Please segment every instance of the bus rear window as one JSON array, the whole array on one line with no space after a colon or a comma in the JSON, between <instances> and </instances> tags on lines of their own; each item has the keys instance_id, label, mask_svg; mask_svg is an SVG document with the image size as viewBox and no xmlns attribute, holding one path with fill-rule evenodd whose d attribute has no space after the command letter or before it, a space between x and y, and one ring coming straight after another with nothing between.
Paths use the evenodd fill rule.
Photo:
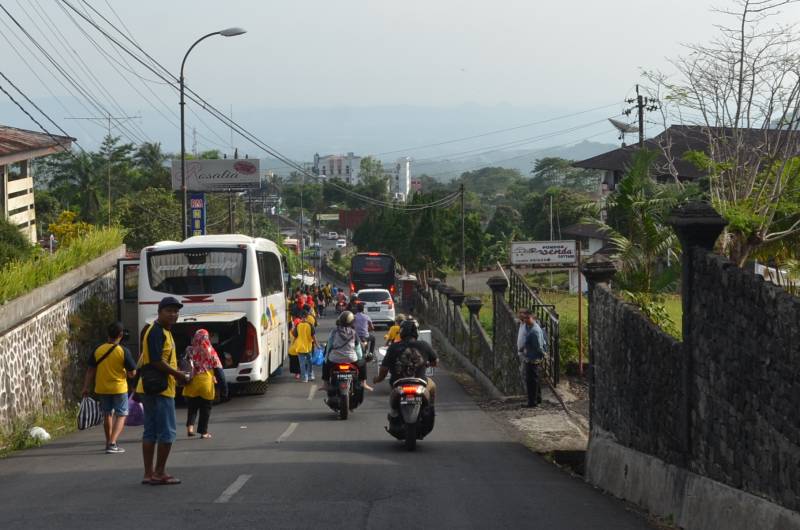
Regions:
<instances>
[{"instance_id":1,"label":"bus rear window","mask_svg":"<svg viewBox=\"0 0 800 530\"><path fill-rule=\"evenodd\" d=\"M352 259L352 271L361 274L387 274L392 272L393 260L390 256L357 256Z\"/></svg>"},{"instance_id":2,"label":"bus rear window","mask_svg":"<svg viewBox=\"0 0 800 530\"><path fill-rule=\"evenodd\" d=\"M185 295L219 293L241 287L244 281L245 267L245 251L238 249L187 249L183 250L157 251L148 253L148 272L150 287L157 292Z\"/></svg>"}]
</instances>

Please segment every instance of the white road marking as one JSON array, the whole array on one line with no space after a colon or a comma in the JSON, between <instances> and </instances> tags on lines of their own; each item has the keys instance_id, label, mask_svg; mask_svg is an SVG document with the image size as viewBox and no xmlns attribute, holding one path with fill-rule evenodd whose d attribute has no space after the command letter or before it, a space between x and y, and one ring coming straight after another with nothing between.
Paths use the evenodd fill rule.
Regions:
<instances>
[{"instance_id":1,"label":"white road marking","mask_svg":"<svg viewBox=\"0 0 800 530\"><path fill-rule=\"evenodd\" d=\"M315 384L313 385L312 385L310 389L308 398L306 398L310 401L312 401L317 390L318 390L318 386Z\"/></svg>"},{"instance_id":2,"label":"white road marking","mask_svg":"<svg viewBox=\"0 0 800 530\"><path fill-rule=\"evenodd\" d=\"M291 436L291 434L295 431L299 424L299 423L294 422L296 423L291 423L284 433L280 435L276 441L276 443L281 443L285 441Z\"/></svg>"},{"instance_id":3,"label":"white road marking","mask_svg":"<svg viewBox=\"0 0 800 530\"><path fill-rule=\"evenodd\" d=\"M213 503L227 503L244 485L252 476L243 474L238 477Z\"/></svg>"}]
</instances>

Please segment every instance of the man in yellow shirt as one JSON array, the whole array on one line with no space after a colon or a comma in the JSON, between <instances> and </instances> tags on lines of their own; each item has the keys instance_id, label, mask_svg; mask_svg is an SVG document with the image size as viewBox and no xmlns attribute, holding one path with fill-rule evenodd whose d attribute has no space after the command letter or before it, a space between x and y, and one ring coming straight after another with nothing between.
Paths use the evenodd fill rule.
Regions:
<instances>
[{"instance_id":1,"label":"man in yellow shirt","mask_svg":"<svg viewBox=\"0 0 800 530\"><path fill-rule=\"evenodd\" d=\"M295 347L300 366L302 378L304 382L314 381L314 376L313 367L311 363L311 355L316 344L315 331L311 323L313 317L306 311L304 311L303 318L291 332L295 338Z\"/></svg>"},{"instance_id":2,"label":"man in yellow shirt","mask_svg":"<svg viewBox=\"0 0 800 530\"><path fill-rule=\"evenodd\" d=\"M175 297L165 297L159 302L157 319L149 326L143 337L140 364L142 375L137 387L137 393L141 393L144 410L144 430L142 440L144 467L144 476L142 483L154 485L167 485L180 484L181 480L166 473L165 466L173 443L176 437L175 393L176 379L186 383L187 377L177 370L177 360L175 343L170 330L177 321L179 312L183 306ZM156 385L158 391L146 391L143 380L145 378L159 380L163 385ZM153 462L154 454L156 459L154 467Z\"/></svg>"},{"instance_id":3,"label":"man in yellow shirt","mask_svg":"<svg viewBox=\"0 0 800 530\"><path fill-rule=\"evenodd\" d=\"M125 449L118 446L117 441L123 430L128 412L128 389L127 378L136 375L136 363L128 350L120 344L124 334L123 325L119 322L113 322L107 329L108 341L97 348L88 360L88 366L82 394L87 397L92 380L94 379L94 392L99 398L104 414L105 453L110 454L117 454L124 453Z\"/></svg>"},{"instance_id":4,"label":"man in yellow shirt","mask_svg":"<svg viewBox=\"0 0 800 530\"><path fill-rule=\"evenodd\" d=\"M398 314L395 319L395 324L389 328L388 333L383 337L386 341L386 347L390 346L393 342L400 342L400 325L405 319L405 315L401 314Z\"/></svg>"}]
</instances>

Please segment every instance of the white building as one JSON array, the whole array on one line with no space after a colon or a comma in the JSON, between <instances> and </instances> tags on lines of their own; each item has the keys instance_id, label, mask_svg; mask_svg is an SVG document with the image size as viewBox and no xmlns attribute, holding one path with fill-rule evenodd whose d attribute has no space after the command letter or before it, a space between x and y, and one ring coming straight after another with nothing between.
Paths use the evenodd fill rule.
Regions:
<instances>
[{"instance_id":1,"label":"white building","mask_svg":"<svg viewBox=\"0 0 800 530\"><path fill-rule=\"evenodd\" d=\"M398 158L391 171L387 172L390 179L390 188L394 196L399 200L406 201L411 190L411 159L408 157Z\"/></svg>"},{"instance_id":2,"label":"white building","mask_svg":"<svg viewBox=\"0 0 800 530\"><path fill-rule=\"evenodd\" d=\"M336 178L350 184L355 185L360 183L360 169L361 157L355 156L353 152L348 152L347 155L331 155L321 156L318 154L314 154L313 172L325 178Z\"/></svg>"}]
</instances>

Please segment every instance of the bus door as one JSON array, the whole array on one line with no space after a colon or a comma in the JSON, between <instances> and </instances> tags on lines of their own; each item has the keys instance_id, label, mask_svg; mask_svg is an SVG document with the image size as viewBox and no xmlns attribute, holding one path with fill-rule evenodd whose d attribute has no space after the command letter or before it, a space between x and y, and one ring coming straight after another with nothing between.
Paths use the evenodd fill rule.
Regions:
<instances>
[{"instance_id":1,"label":"bus door","mask_svg":"<svg viewBox=\"0 0 800 530\"><path fill-rule=\"evenodd\" d=\"M128 338L125 344L136 358L139 352L138 296L139 264L139 258L125 258L117 260L117 316L124 328L128 333Z\"/></svg>"}]
</instances>

